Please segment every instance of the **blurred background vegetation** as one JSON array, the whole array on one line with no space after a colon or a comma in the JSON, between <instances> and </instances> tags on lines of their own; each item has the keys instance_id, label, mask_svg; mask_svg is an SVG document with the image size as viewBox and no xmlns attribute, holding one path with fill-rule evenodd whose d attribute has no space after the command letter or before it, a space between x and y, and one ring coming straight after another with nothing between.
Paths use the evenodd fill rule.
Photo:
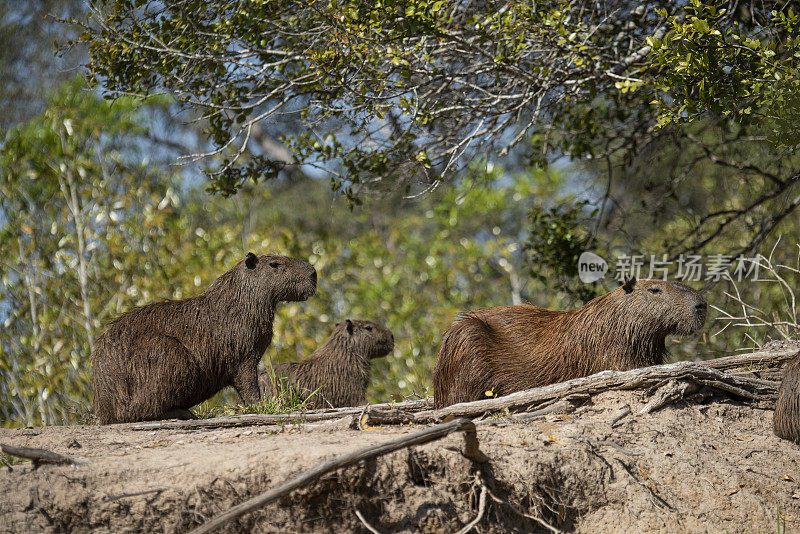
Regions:
<instances>
[{"instance_id":1,"label":"blurred background vegetation","mask_svg":"<svg viewBox=\"0 0 800 534\"><path fill-rule=\"evenodd\" d=\"M420 195L404 184L354 190L289 154L267 128L253 134L262 150L288 161L272 179L236 182L233 196L213 195L199 165L175 166L176 157L207 150L205 119L173 95L145 99L119 95L107 100L75 71L90 56L81 43L54 56L53 42L74 39L81 31L52 17L86 17L80 1L51 0L4 5L0 27L0 129L0 420L3 425L62 424L87 421L91 403L90 353L95 339L110 319L136 305L195 295L248 252L272 251L309 260L319 272L318 292L309 302L282 305L276 317L274 341L264 357L279 361L304 358L329 335L334 323L349 318L382 321L398 340L393 354L374 363L368 399L376 403L431 392L431 372L442 334L461 310L528 301L544 307L567 309L618 286L611 273L598 283L582 284L577 277L577 258L585 250L595 251L613 266L616 257L635 254L675 257L685 254L761 257L761 281L701 280L692 285L708 289L708 301L719 308L699 335L669 344L673 359L703 359L762 344L770 339L798 338L793 289L799 287L800 221L793 212L798 203L798 158L790 141L797 126L780 114L750 119L753 113L728 115L724 109L740 109L739 94L699 94L716 113L676 110L677 97L654 110L651 91L616 82L590 100L574 100L547 120L554 129L529 132L527 146L542 157L513 152L505 158L477 152L447 182L426 182ZM663 49L650 66L655 93L671 83L687 83L679 66L685 57L669 57ZM715 26L709 28L672 21L687 48L708 38ZM225 391L214 402L236 402L232 392ZM798 95L794 85L778 96L788 98Z\"/></svg>"}]
</instances>

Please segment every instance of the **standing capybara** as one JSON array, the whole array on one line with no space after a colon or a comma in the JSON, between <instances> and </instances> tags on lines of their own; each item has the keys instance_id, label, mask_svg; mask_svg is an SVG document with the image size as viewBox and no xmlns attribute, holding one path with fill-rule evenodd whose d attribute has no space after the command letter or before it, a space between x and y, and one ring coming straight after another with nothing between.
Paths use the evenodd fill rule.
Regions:
<instances>
[{"instance_id":1,"label":"standing capybara","mask_svg":"<svg viewBox=\"0 0 800 534\"><path fill-rule=\"evenodd\" d=\"M275 382L287 381L304 399L316 391L309 401L309 406L321 408L330 407L359 406L366 403L366 391L369 381L371 360L389 354L394 348L394 339L392 333L384 327L373 322L349 319L342 323L338 323L329 338L306 359L301 361L276 364L260 374L259 381L265 396L274 395L276 391Z\"/></svg>"},{"instance_id":2,"label":"standing capybara","mask_svg":"<svg viewBox=\"0 0 800 534\"><path fill-rule=\"evenodd\" d=\"M258 362L272 340L274 312L277 302L306 300L316 292L316 271L308 262L272 254L259 255L248 253L246 257L218 278L201 294L187 299L149 304L129 311L118 317L98 339L92 355L95 414L102 424L176 417L192 417L189 408L209 398L225 386L232 385L244 403L251 404L259 401Z\"/></svg>"},{"instance_id":3,"label":"standing capybara","mask_svg":"<svg viewBox=\"0 0 800 534\"><path fill-rule=\"evenodd\" d=\"M647 279L638 281L634 278L626 281L622 287L592 300L581 307L565 311L552 311L528 304L480 309L465 314L451 326L445 334L434 369L434 405L438 407L486 398L487 394L496 396L585 376L605 370L625 370L663 363L666 352L665 337L672 334L684 335L693 333L704 325L707 309L706 302L700 293L681 283Z\"/></svg>"},{"instance_id":4,"label":"standing capybara","mask_svg":"<svg viewBox=\"0 0 800 534\"><path fill-rule=\"evenodd\" d=\"M784 369L773 418L773 431L779 437L800 444L800 351L786 364Z\"/></svg>"}]
</instances>

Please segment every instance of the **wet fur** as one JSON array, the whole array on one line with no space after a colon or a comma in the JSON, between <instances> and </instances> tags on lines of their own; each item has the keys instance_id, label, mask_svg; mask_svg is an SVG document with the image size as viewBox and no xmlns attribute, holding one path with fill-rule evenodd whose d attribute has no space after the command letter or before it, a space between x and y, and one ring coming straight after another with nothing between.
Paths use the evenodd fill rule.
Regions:
<instances>
[{"instance_id":1,"label":"wet fur","mask_svg":"<svg viewBox=\"0 0 800 534\"><path fill-rule=\"evenodd\" d=\"M773 431L779 437L800 444L800 351L785 365L783 377L778 392L778 397L773 418Z\"/></svg>"},{"instance_id":2,"label":"wet fur","mask_svg":"<svg viewBox=\"0 0 800 534\"><path fill-rule=\"evenodd\" d=\"M434 405L438 408L457 403L484 399L488 390L499 396L522 390L590 375L608 369L625 370L662 363L666 353L665 336L672 334L683 335L693 333L703 325L706 317L706 302L698 292L680 283L660 280L631 280L622 287L594 299L582 307L564 311L554 311L527 304L523 305L485 308L466 313L451 326L445 334L434 368ZM662 291L656 295L650 289Z\"/></svg>"},{"instance_id":3,"label":"wet fur","mask_svg":"<svg viewBox=\"0 0 800 534\"><path fill-rule=\"evenodd\" d=\"M260 358L271 342L275 306L281 301L302 301L313 295L316 288L316 271L307 262L270 254L258 256L249 255L218 278L201 294L187 299L154 303L131 310L118 317L98 339L92 355L95 414L101 424L147 420L178 416L190 417L189 408L209 398L226 386L233 386L244 403L251 404L260 401L257 370Z\"/></svg>"},{"instance_id":4,"label":"wet fur","mask_svg":"<svg viewBox=\"0 0 800 534\"><path fill-rule=\"evenodd\" d=\"M366 405L366 391L369 381L371 360L388 354L393 350L394 340L390 331L379 324L367 321L348 321L337 324L329 338L306 359L301 361L275 364L271 370L264 371L260 374L259 381L265 396L275 395L275 385L272 380L273 372L276 381L286 380L305 398L319 389L309 402L310 407L318 408Z\"/></svg>"}]
</instances>

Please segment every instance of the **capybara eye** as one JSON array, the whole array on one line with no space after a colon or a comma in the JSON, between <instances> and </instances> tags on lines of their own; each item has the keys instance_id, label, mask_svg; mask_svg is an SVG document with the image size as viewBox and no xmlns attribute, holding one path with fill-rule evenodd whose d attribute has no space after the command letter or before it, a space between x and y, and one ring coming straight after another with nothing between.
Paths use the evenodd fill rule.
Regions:
<instances>
[{"instance_id":1,"label":"capybara eye","mask_svg":"<svg viewBox=\"0 0 800 534\"><path fill-rule=\"evenodd\" d=\"M281 263L277 261L274 261L269 263L270 267L275 268L277 268L281 266Z\"/></svg>"},{"instance_id":2,"label":"capybara eye","mask_svg":"<svg viewBox=\"0 0 800 534\"><path fill-rule=\"evenodd\" d=\"M372 331L372 327L370 326L366 326L365 329L369 331Z\"/></svg>"},{"instance_id":3,"label":"capybara eye","mask_svg":"<svg viewBox=\"0 0 800 534\"><path fill-rule=\"evenodd\" d=\"M663 291L659 288L648 288L648 291L654 294L658 294L662 292Z\"/></svg>"}]
</instances>

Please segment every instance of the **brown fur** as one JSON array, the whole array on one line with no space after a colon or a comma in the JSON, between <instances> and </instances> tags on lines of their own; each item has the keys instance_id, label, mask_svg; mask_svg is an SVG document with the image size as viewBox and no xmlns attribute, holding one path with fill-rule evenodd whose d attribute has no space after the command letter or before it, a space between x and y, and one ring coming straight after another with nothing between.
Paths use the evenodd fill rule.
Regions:
<instances>
[{"instance_id":1,"label":"brown fur","mask_svg":"<svg viewBox=\"0 0 800 534\"><path fill-rule=\"evenodd\" d=\"M303 398L317 392L309 401L310 406L319 408L330 407L359 406L366 403L366 391L369 381L371 360L389 354L394 348L394 338L389 330L378 324L367 321L348 321L338 323L330 337L305 360L278 364L260 374L259 381L265 396L274 395L276 390L274 381L288 380L291 385L296 388Z\"/></svg>"},{"instance_id":2,"label":"brown fur","mask_svg":"<svg viewBox=\"0 0 800 534\"><path fill-rule=\"evenodd\" d=\"M116 319L98 339L92 355L95 414L102 424L157 419L175 415L190 417L189 408L209 398L225 386L232 385L244 403L251 404L261 400L258 385L258 362L271 341L275 306L281 301L302 301L313 295L316 289L316 271L307 262L272 254L257 256L251 253L215 280L202 294L187 299L154 303L130 310Z\"/></svg>"},{"instance_id":3,"label":"brown fur","mask_svg":"<svg viewBox=\"0 0 800 534\"><path fill-rule=\"evenodd\" d=\"M467 313L453 324L445 334L434 369L434 405L438 407L486 398L487 390L498 396L522 390L585 376L609 369L624 370L663 363L666 352L665 337L671 334L683 335L693 333L703 325L706 317L706 302L698 292L680 283L668 281L631 279L622 287L594 299L582 307L564 311L555 311L527 305L484 308Z\"/></svg>"},{"instance_id":4,"label":"brown fur","mask_svg":"<svg viewBox=\"0 0 800 534\"><path fill-rule=\"evenodd\" d=\"M773 418L773 431L779 437L800 444L800 351L785 365L782 381L778 391L778 397Z\"/></svg>"}]
</instances>

